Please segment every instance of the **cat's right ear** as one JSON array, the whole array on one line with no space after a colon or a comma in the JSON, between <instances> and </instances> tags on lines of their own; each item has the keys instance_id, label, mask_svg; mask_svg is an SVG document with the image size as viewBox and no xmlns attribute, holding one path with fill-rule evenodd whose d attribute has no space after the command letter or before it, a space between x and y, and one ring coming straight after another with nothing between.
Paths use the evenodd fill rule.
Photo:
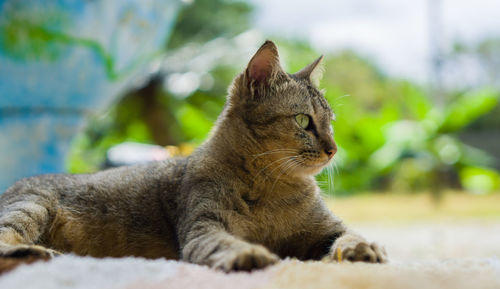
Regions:
<instances>
[{"instance_id":1,"label":"cat's right ear","mask_svg":"<svg viewBox=\"0 0 500 289\"><path fill-rule=\"evenodd\" d=\"M321 64L324 56L320 56L320 57L310 64L298 72L294 74L296 77L306 79L313 83L314 86L319 87L319 83L323 73L323 67Z\"/></svg>"},{"instance_id":2,"label":"cat's right ear","mask_svg":"<svg viewBox=\"0 0 500 289\"><path fill-rule=\"evenodd\" d=\"M259 49L252 58L249 63L246 70L247 85L249 86L255 84L271 84L278 75L283 73L279 60L278 50L275 44L271 41L267 40Z\"/></svg>"}]
</instances>

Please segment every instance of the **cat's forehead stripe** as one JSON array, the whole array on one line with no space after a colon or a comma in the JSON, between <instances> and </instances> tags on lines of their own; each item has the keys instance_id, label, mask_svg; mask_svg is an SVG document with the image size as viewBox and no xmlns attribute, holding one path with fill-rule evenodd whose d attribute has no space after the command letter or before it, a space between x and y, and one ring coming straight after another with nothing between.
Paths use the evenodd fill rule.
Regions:
<instances>
[{"instance_id":1,"label":"cat's forehead stripe","mask_svg":"<svg viewBox=\"0 0 500 289\"><path fill-rule=\"evenodd\" d=\"M300 79L291 78L292 81L286 81L281 83L275 87L276 94L281 94L288 95L292 97L298 93L303 99L302 103L310 108L312 113L316 114L320 114L324 116L328 115L328 117L332 120L336 119L327 101L324 97L322 93L308 82L304 80ZM300 106L297 104L293 104L294 107L298 108ZM302 108L304 113L309 109Z\"/></svg>"},{"instance_id":2,"label":"cat's forehead stripe","mask_svg":"<svg viewBox=\"0 0 500 289\"><path fill-rule=\"evenodd\" d=\"M312 105L315 113L324 113L328 114L329 118L333 120L335 120L335 116L332 111L327 101L324 97L322 93L316 89L312 87L308 86L308 91L313 101L312 100ZM318 110L318 106L322 108Z\"/></svg>"}]
</instances>

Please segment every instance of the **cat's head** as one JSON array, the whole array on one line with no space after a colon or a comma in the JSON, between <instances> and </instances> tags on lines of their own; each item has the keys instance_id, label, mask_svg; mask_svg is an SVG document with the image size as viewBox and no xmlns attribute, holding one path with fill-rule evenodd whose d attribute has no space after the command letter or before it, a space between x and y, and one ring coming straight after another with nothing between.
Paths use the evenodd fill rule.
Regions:
<instances>
[{"instance_id":1,"label":"cat's head","mask_svg":"<svg viewBox=\"0 0 500 289\"><path fill-rule=\"evenodd\" d=\"M251 59L245 71L237 77L230 90L229 103L229 113L243 121L248 135L244 136L251 139L252 151L253 156L247 156L252 159L263 160L277 173L285 173L289 175L313 175L320 172L322 168L329 164L337 150L333 137L333 130L331 126L334 115L323 94L316 86L315 76L320 68L321 57L295 74L289 74L283 71L280 64L278 52L274 42L266 41Z\"/></svg>"}]
</instances>

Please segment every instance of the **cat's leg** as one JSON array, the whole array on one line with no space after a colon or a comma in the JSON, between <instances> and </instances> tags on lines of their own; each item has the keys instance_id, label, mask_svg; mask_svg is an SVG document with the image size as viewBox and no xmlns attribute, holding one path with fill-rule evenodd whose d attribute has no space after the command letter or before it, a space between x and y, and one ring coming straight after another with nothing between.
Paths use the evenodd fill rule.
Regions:
<instances>
[{"instance_id":1,"label":"cat's leg","mask_svg":"<svg viewBox=\"0 0 500 289\"><path fill-rule=\"evenodd\" d=\"M183 260L193 263L207 265L213 268L222 270L226 272L233 271L250 271L256 269L260 269L273 264L279 261L279 257L272 253L266 248L260 245L252 244L237 238L223 231L215 231L210 233L206 233L189 241L183 248L182 252Z\"/></svg>"},{"instance_id":2,"label":"cat's leg","mask_svg":"<svg viewBox=\"0 0 500 289\"><path fill-rule=\"evenodd\" d=\"M263 246L247 242L235 236L229 232L229 221L232 219L221 210L209 210L210 206L205 201L206 208L196 208L191 211L193 214L181 223L179 234L183 260L193 263L205 265L228 272L238 270L248 271L263 268L279 261L279 257L271 252Z\"/></svg>"},{"instance_id":3,"label":"cat's leg","mask_svg":"<svg viewBox=\"0 0 500 289\"><path fill-rule=\"evenodd\" d=\"M46 259L56 256L61 253L54 250L41 246L41 238L50 226L55 206L55 200L53 195L49 192L44 191L22 183L17 183L6 191L0 198L0 257L18 258L31 257Z\"/></svg>"},{"instance_id":4,"label":"cat's leg","mask_svg":"<svg viewBox=\"0 0 500 289\"><path fill-rule=\"evenodd\" d=\"M346 261L355 262L359 261L373 263L383 263L387 262L387 255L385 249L381 246L375 243L368 242L365 238L346 227L341 220L331 213L329 209L325 206L322 200L318 200L317 204L314 208L311 214L311 222L310 226L315 228L312 240L314 240L311 251L315 251L317 244L323 244L323 248L316 248L323 252L322 260L327 261ZM317 254L313 257L318 258Z\"/></svg>"}]
</instances>

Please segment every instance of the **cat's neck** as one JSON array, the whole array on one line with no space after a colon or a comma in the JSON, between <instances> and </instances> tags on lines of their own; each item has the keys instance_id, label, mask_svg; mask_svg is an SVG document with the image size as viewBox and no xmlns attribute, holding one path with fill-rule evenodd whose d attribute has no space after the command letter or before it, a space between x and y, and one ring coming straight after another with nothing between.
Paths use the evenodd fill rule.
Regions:
<instances>
[{"instance_id":1,"label":"cat's neck","mask_svg":"<svg viewBox=\"0 0 500 289\"><path fill-rule=\"evenodd\" d=\"M219 161L222 165L226 165L235 168L240 168L247 171L250 171L254 169L250 166L250 160L252 156L258 153L260 144L255 138L242 120L239 118L228 115L227 111L224 111L219 119L208 140L202 145L203 149L203 153L215 160Z\"/></svg>"}]
</instances>

